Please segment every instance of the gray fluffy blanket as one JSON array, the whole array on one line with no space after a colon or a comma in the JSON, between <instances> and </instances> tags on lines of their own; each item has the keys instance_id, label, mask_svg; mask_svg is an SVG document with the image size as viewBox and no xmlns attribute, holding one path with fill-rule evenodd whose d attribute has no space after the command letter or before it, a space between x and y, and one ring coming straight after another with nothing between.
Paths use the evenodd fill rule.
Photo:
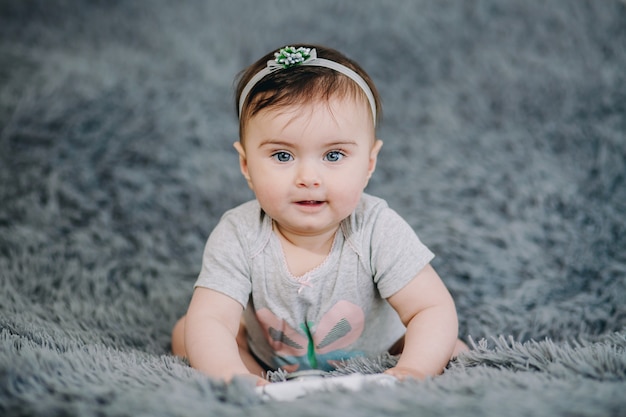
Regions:
<instances>
[{"instance_id":1,"label":"gray fluffy blanket","mask_svg":"<svg viewBox=\"0 0 626 417\"><path fill-rule=\"evenodd\" d=\"M626 416L626 4L622 1L433 0L355 1L144 1L0 0L0 416L95 416L277 416L482 416L486 415L579 416ZM316 393L291 403L261 403L248 386L239 380L229 386L205 377L169 354L170 328L187 307L206 238L224 211L252 197L238 171L237 156L231 145L238 135L231 88L236 73L268 50L302 41L332 45L361 63L376 81L384 100L384 119L378 135L386 142L368 192L387 199L437 255L434 265L456 298L461 334L473 350L452 362L442 376L423 382L408 381L395 387L366 387L363 391ZM371 371L382 365L374 360L348 364L346 371Z\"/></svg>"}]
</instances>

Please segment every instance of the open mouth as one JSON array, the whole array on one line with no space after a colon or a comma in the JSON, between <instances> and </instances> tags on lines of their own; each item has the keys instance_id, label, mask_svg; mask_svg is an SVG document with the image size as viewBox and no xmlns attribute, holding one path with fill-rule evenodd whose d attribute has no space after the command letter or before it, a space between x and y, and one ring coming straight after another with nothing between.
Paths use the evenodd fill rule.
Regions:
<instances>
[{"instance_id":1,"label":"open mouth","mask_svg":"<svg viewBox=\"0 0 626 417\"><path fill-rule=\"evenodd\" d=\"M311 200L306 200L302 201L298 201L297 203L298 205L307 206L315 206L320 205L324 203L323 201Z\"/></svg>"}]
</instances>

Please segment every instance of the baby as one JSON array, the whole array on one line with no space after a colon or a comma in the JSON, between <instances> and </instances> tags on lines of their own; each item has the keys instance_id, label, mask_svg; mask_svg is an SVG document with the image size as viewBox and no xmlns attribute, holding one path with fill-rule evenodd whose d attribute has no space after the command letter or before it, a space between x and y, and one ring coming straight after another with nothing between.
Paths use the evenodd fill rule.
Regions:
<instances>
[{"instance_id":1,"label":"baby","mask_svg":"<svg viewBox=\"0 0 626 417\"><path fill-rule=\"evenodd\" d=\"M241 74L237 90L240 138L234 145L239 155L240 170L257 198L225 213L207 240L201 268L187 314L173 327L172 353L189 358L190 365L213 377L228 380L237 375L256 375L261 385L263 372L280 368L289 372L310 369L331 370L341 361L357 356L377 356L385 352L401 354L396 366L385 372L399 378L423 378L441 373L450 359L468 347L457 338L458 322L453 299L430 263L434 256L409 226L385 201L363 192L374 171L382 142L376 138L375 129L381 105L374 83L358 64L333 49L319 46L286 47L266 55Z\"/></svg>"}]
</instances>

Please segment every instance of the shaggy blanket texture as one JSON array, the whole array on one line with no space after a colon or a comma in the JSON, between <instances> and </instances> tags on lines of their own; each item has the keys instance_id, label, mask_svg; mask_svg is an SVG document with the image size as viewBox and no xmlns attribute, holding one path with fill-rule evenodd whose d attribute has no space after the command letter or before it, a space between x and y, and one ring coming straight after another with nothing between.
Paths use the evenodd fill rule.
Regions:
<instances>
[{"instance_id":1,"label":"shaggy blanket texture","mask_svg":"<svg viewBox=\"0 0 626 417\"><path fill-rule=\"evenodd\" d=\"M544 2L519 0L273 1L134 1L0 0L0 416L204 416L483 416L487 415L582 416L626 416L626 4L621 0ZM241 176L232 143L238 137L231 84L237 72L271 49L300 42L327 43L360 62L375 80L384 100L384 117L378 136L386 142L367 192L385 198L412 226L437 255L434 265L456 298L461 336L473 349L452 362L442 376L422 382L406 381L395 387L367 387L361 391L316 393L291 403L261 403L249 386L239 380L228 386L203 376L169 353L170 328L186 309L199 268L205 240L224 211L253 197ZM389 364L372 359L350 363L342 372L374 372Z\"/></svg>"}]
</instances>

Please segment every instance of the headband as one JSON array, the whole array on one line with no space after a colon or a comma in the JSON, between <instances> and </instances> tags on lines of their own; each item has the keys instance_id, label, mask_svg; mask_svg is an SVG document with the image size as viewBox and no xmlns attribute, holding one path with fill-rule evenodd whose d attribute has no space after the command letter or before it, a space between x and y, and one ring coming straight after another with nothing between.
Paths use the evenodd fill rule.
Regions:
<instances>
[{"instance_id":1,"label":"headband","mask_svg":"<svg viewBox=\"0 0 626 417\"><path fill-rule=\"evenodd\" d=\"M337 62L317 57L316 48L294 47L288 46L275 53L275 59L267 62L267 66L253 76L243 89L239 99L238 109L240 115L245 101L248 95L255 85L266 76L276 71L289 68L300 65L324 67L334 70L352 79L364 92L369 102L373 116L374 124L376 123L376 103L372 92L366 81L358 74L351 69Z\"/></svg>"}]
</instances>

